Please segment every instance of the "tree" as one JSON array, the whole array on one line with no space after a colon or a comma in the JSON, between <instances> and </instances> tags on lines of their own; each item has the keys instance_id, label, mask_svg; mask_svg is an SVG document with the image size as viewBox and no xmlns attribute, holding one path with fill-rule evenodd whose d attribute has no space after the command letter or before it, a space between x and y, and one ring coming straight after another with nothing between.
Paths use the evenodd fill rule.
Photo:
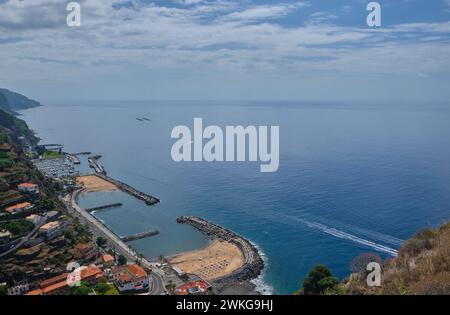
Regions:
<instances>
[{"instance_id":1,"label":"tree","mask_svg":"<svg viewBox=\"0 0 450 315\"><path fill-rule=\"evenodd\" d=\"M176 286L171 279L170 281L166 286L166 288L169 292L169 294L173 294L173 293L175 290Z\"/></svg>"},{"instance_id":2,"label":"tree","mask_svg":"<svg viewBox=\"0 0 450 315\"><path fill-rule=\"evenodd\" d=\"M105 295L105 293L109 290L109 286L105 281L101 281L97 283L94 289L95 289L96 292L101 295Z\"/></svg>"},{"instance_id":3,"label":"tree","mask_svg":"<svg viewBox=\"0 0 450 315\"><path fill-rule=\"evenodd\" d=\"M69 240L73 241L75 238L73 232L70 230L66 230L64 233L64 237Z\"/></svg>"},{"instance_id":4,"label":"tree","mask_svg":"<svg viewBox=\"0 0 450 315\"><path fill-rule=\"evenodd\" d=\"M107 241L106 239L102 237L98 237L96 241L96 242L99 247L103 247L106 243Z\"/></svg>"},{"instance_id":5,"label":"tree","mask_svg":"<svg viewBox=\"0 0 450 315\"><path fill-rule=\"evenodd\" d=\"M92 291L87 284L83 280L80 285L80 286L73 287L71 290L72 295L87 295L92 292Z\"/></svg>"},{"instance_id":6,"label":"tree","mask_svg":"<svg viewBox=\"0 0 450 315\"><path fill-rule=\"evenodd\" d=\"M36 204L39 209L44 211L52 209L54 205L53 201L51 200L46 196L42 196L38 202Z\"/></svg>"},{"instance_id":7,"label":"tree","mask_svg":"<svg viewBox=\"0 0 450 315\"><path fill-rule=\"evenodd\" d=\"M317 295L324 294L325 292L335 288L339 283L338 279L332 275L331 271L324 265L318 264L311 271L308 276L304 279L303 284L303 288L301 292L305 295Z\"/></svg>"},{"instance_id":8,"label":"tree","mask_svg":"<svg viewBox=\"0 0 450 315\"><path fill-rule=\"evenodd\" d=\"M6 285L1 285L0 283L0 296L3 295L7 295L7 289Z\"/></svg>"},{"instance_id":9,"label":"tree","mask_svg":"<svg viewBox=\"0 0 450 315\"><path fill-rule=\"evenodd\" d=\"M127 260L125 256L121 255L119 255L118 258L118 264L121 265L125 265L127 262Z\"/></svg>"}]
</instances>

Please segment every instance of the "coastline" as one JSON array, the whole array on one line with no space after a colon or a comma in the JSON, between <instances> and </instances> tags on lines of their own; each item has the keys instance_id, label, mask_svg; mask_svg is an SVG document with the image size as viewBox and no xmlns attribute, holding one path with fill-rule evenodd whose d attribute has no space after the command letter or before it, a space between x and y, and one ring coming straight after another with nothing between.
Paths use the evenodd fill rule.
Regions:
<instances>
[{"instance_id":1,"label":"coastline","mask_svg":"<svg viewBox=\"0 0 450 315\"><path fill-rule=\"evenodd\" d=\"M237 292L242 292L246 294L262 294L270 292L270 285L265 284L263 278L263 272L265 265L264 255L256 245L242 236L229 230L212 223L204 221L207 224L213 226L217 231L210 233L193 225L204 234L212 236L211 240L205 247L196 249L191 251L183 252L170 256L169 260L174 260L185 255L197 256L201 252L210 250L218 244L223 245L228 252L234 248L239 252L240 261L234 264L231 268L207 280L214 284L218 294L226 292L234 294ZM100 219L94 216L94 213L88 214L78 205L78 199L81 195L93 192L103 192L124 191L150 205L160 202L158 198L148 195L136 190L127 184L111 178L103 174L85 174L75 177L76 182L83 187L75 191L70 198L68 196L61 198L66 204L70 212L90 226L92 231L98 235L102 235L109 239L115 244L115 248L118 252L122 252L128 259L136 259L137 255L133 248L121 241L121 237L111 230L109 226ZM156 266L148 258L140 257L141 260L148 269ZM216 248L214 250L213 256L217 254ZM172 267L176 264L169 263Z\"/></svg>"},{"instance_id":2,"label":"coastline","mask_svg":"<svg viewBox=\"0 0 450 315\"><path fill-rule=\"evenodd\" d=\"M250 281L258 279L261 276L265 266L265 263L258 248L251 242L242 236L232 231L198 217L186 216L178 217L176 222L183 224L188 224L197 229L205 235L236 245L240 250L244 257L244 264L239 268L229 274L214 280L214 283L219 287L219 291L225 291L229 286L242 285L246 286L251 283L255 287L257 286Z\"/></svg>"}]
</instances>

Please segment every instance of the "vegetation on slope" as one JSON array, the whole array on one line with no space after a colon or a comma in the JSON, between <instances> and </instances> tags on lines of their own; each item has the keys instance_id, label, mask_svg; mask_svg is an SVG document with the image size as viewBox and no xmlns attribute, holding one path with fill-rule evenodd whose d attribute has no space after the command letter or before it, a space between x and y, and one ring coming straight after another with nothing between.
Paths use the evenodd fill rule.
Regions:
<instances>
[{"instance_id":1,"label":"vegetation on slope","mask_svg":"<svg viewBox=\"0 0 450 315\"><path fill-rule=\"evenodd\" d=\"M331 271L325 266L321 264L317 264L311 271L308 276L303 280L303 287L294 294L299 295L317 295L332 294L339 289L338 285L339 283L338 279L332 275Z\"/></svg>"},{"instance_id":2,"label":"vegetation on slope","mask_svg":"<svg viewBox=\"0 0 450 315\"><path fill-rule=\"evenodd\" d=\"M440 228L434 229L429 228L421 231L413 237L405 242L399 251L398 256L390 260L384 262L382 266L381 283L380 287L369 288L366 284L366 279L365 274L353 274L343 285L349 294L373 294L396 295L437 295L450 294L450 223L445 223Z\"/></svg>"},{"instance_id":3,"label":"vegetation on slope","mask_svg":"<svg viewBox=\"0 0 450 315\"><path fill-rule=\"evenodd\" d=\"M38 138L34 134L34 133L28 126L25 121L22 120L5 111L0 109L0 126L1 126L13 132L11 133L15 135L20 135L27 139L31 144L35 144L38 142ZM0 136L3 140L6 136L4 135ZM5 134L4 130L1 134Z\"/></svg>"},{"instance_id":4,"label":"vegetation on slope","mask_svg":"<svg viewBox=\"0 0 450 315\"><path fill-rule=\"evenodd\" d=\"M357 295L450 295L450 221L435 229L426 229L421 231L404 243L400 249L397 257L383 262L376 254L364 254L358 257L357 261L359 264L354 265L350 276L339 283L328 268L322 265L316 265L304 280L302 288L293 294L312 295L322 295L327 294L340 295L344 294ZM381 287L368 287L367 282L368 272L365 268L369 262L376 262L381 264Z\"/></svg>"},{"instance_id":5,"label":"vegetation on slope","mask_svg":"<svg viewBox=\"0 0 450 315\"><path fill-rule=\"evenodd\" d=\"M18 93L13 92L6 89L0 88L0 109L1 109L9 113L14 113L15 110L19 110L39 106L42 104L34 100L28 98Z\"/></svg>"}]
</instances>

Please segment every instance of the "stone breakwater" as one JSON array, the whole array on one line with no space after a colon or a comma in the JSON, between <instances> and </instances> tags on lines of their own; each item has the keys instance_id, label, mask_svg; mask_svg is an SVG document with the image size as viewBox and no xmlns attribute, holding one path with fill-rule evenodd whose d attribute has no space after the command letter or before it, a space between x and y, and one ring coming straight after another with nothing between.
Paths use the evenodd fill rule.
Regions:
<instances>
[{"instance_id":1,"label":"stone breakwater","mask_svg":"<svg viewBox=\"0 0 450 315\"><path fill-rule=\"evenodd\" d=\"M148 194L142 192L118 180L112 178L105 175L99 174L95 175L113 184L119 189L137 198L138 199L142 200L148 205L152 205L156 204L160 202L160 199L157 198Z\"/></svg>"},{"instance_id":2,"label":"stone breakwater","mask_svg":"<svg viewBox=\"0 0 450 315\"><path fill-rule=\"evenodd\" d=\"M264 267L264 262L256 247L249 241L243 237L229 230L200 218L191 216L184 216L177 218L177 223L189 224L200 231L204 234L210 236L235 244L242 252L244 257L244 265L230 274L222 278L214 281L217 283L223 283L237 281L248 281L257 278L261 273Z\"/></svg>"}]
</instances>

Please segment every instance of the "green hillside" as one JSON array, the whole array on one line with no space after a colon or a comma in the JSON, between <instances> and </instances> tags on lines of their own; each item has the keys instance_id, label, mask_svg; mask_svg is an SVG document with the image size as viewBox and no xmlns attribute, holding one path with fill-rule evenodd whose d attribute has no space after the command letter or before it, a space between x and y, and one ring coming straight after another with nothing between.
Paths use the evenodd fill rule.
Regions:
<instances>
[{"instance_id":1,"label":"green hillside","mask_svg":"<svg viewBox=\"0 0 450 315\"><path fill-rule=\"evenodd\" d=\"M25 109L33 107L40 106L41 104L34 100L28 98L18 93L13 92L6 89L0 88L0 109L1 109L7 112L12 113L17 110Z\"/></svg>"}]
</instances>

